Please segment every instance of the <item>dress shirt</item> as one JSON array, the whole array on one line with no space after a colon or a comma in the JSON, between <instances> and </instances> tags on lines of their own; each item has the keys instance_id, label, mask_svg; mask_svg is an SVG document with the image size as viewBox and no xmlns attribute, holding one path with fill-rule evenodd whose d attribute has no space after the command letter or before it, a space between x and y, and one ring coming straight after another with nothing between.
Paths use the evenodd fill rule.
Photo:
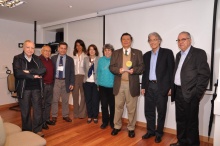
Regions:
<instances>
[{"instance_id":1,"label":"dress shirt","mask_svg":"<svg viewBox=\"0 0 220 146\"><path fill-rule=\"evenodd\" d=\"M131 48L125 49L124 47L123 50L124 55L126 50L127 50L127 55L129 55L131 51Z\"/></svg>"},{"instance_id":2,"label":"dress shirt","mask_svg":"<svg viewBox=\"0 0 220 146\"><path fill-rule=\"evenodd\" d=\"M56 66L56 78L59 78L59 69L58 71L60 57L62 55L59 54L57 59ZM65 78L65 69L66 59L66 55L63 55L63 78Z\"/></svg>"},{"instance_id":3,"label":"dress shirt","mask_svg":"<svg viewBox=\"0 0 220 146\"><path fill-rule=\"evenodd\" d=\"M178 66L175 76L175 78L174 83L179 86L181 86L181 75L180 77L182 66L187 55L189 51L191 46L188 48L188 49L183 52L182 50L181 52L181 56Z\"/></svg>"},{"instance_id":4,"label":"dress shirt","mask_svg":"<svg viewBox=\"0 0 220 146\"><path fill-rule=\"evenodd\" d=\"M157 80L156 73L156 68L157 60L159 51L159 47L155 53L154 53L152 49L151 54L150 67L149 80Z\"/></svg>"},{"instance_id":5,"label":"dress shirt","mask_svg":"<svg viewBox=\"0 0 220 146\"><path fill-rule=\"evenodd\" d=\"M83 63L84 59L87 55L84 53L82 53L79 57L77 53L76 56L73 56L75 67L75 75L85 75L85 73L83 67Z\"/></svg>"}]
</instances>

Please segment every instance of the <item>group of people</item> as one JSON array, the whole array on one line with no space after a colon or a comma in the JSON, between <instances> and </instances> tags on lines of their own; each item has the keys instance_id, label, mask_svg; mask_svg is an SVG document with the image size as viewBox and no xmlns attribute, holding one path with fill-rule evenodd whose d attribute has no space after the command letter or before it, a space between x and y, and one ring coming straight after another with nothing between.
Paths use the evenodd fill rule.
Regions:
<instances>
[{"instance_id":1,"label":"group of people","mask_svg":"<svg viewBox=\"0 0 220 146\"><path fill-rule=\"evenodd\" d=\"M34 54L34 43L29 40L25 41L23 45L23 53L15 56L13 62L13 66L19 102L21 108L22 126L22 130L32 131L43 137L42 129L49 129L48 125L55 125L58 115L58 104L61 96L62 102L62 117L67 123L72 121L69 115L69 93L72 92L74 108L74 118L82 119L87 117L87 124L93 122L98 124L99 104L101 100L102 120L101 129L105 129L109 124L112 129L111 135L115 136L121 131L122 123L122 117L125 103L128 113L128 122L127 126L129 138L135 137L135 129L137 109L137 102L141 92L144 97L144 111L147 123L147 133L142 136L142 139L147 139L155 135L155 142L160 143L162 139L167 107L168 96L171 96L172 101L175 101L177 130L177 142L169 145L173 146L200 145L198 123L199 103L203 96L209 81L210 71L207 61L207 56L204 50L196 48L191 45L192 40L189 32L182 31L178 36L177 41L180 51L176 56L175 61L172 50L161 47L162 39L158 33L153 32L148 35L148 40L151 50L142 55L141 51L131 47L133 39L129 33L122 34L121 39L122 48L114 51L114 47L110 44L104 45L102 51L104 57L99 57L99 51L95 44L90 44L87 50L83 41L79 39L75 41L73 54L73 58L67 55L68 44L64 42L59 43L58 48L58 53L50 58L51 54L51 48L47 45L43 46L39 57ZM31 105L33 109L33 120L31 120ZM142 75L141 87L139 76ZM158 115L156 118L156 110Z\"/></svg>"}]
</instances>

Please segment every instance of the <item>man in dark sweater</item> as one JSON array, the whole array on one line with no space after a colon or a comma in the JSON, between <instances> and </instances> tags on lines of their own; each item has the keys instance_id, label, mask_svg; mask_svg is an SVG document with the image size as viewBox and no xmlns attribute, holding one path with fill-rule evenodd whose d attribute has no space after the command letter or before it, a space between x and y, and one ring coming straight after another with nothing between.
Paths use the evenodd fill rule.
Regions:
<instances>
[{"instance_id":1,"label":"man in dark sweater","mask_svg":"<svg viewBox=\"0 0 220 146\"><path fill-rule=\"evenodd\" d=\"M44 91L42 103L42 114L43 124L42 128L47 130L48 129L49 129L48 125L55 125L55 121L54 123L51 119L50 121L50 115L51 105L53 96L53 92L54 74L54 69L53 64L50 58L51 54L51 49L49 45L44 45L41 50L41 55L39 57L40 59L44 65L46 69L46 72L44 76L43 75Z\"/></svg>"},{"instance_id":2,"label":"man in dark sweater","mask_svg":"<svg viewBox=\"0 0 220 146\"><path fill-rule=\"evenodd\" d=\"M34 50L35 46L33 42L29 40L26 40L23 45L23 51L21 54L14 56L13 63L13 69L16 80L16 89L21 110L22 124L22 130L25 131L32 131L37 134L41 136L45 136L44 135L41 131L42 131L42 116L41 109L43 93L43 87L42 76L46 71L45 67L43 65L38 56L34 55ZM33 119L31 119L31 107L32 105L33 113Z\"/></svg>"}]
</instances>

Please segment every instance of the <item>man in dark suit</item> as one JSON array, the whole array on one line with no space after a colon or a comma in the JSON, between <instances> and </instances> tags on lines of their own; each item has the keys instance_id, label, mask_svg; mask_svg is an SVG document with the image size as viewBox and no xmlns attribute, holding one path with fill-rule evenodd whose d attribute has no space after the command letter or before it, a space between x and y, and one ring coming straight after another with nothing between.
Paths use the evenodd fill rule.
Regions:
<instances>
[{"instance_id":1,"label":"man in dark suit","mask_svg":"<svg viewBox=\"0 0 220 146\"><path fill-rule=\"evenodd\" d=\"M58 50L59 54L57 55L52 56L52 60L54 68L55 78L53 93L52 110L52 119L55 123L57 121L58 111L58 104L60 96L61 96L62 100L62 114L63 120L65 120L67 122L72 122L72 119L69 118L69 94L72 89L73 91L74 85L74 74L75 76L74 69L74 62L72 58L70 56L66 55L68 46L67 43L63 42L60 42L58 46Z\"/></svg>"},{"instance_id":2,"label":"man in dark suit","mask_svg":"<svg viewBox=\"0 0 220 146\"><path fill-rule=\"evenodd\" d=\"M174 67L174 56L172 51L168 49L162 48L160 46L162 40L159 34L155 32L148 34L148 41L152 50L144 54L143 59L145 66L145 70L142 77L142 88L141 92L145 97L145 115L147 122L147 133L141 137L143 138L141 139L146 139L156 135L155 142L160 144L163 133L167 107L168 93L172 94L171 93L171 86ZM156 107L158 113L157 128L157 130L155 126L156 116Z\"/></svg>"},{"instance_id":3,"label":"man in dark suit","mask_svg":"<svg viewBox=\"0 0 220 146\"><path fill-rule=\"evenodd\" d=\"M111 72L115 75L114 80L113 93L115 96L115 107L114 124L114 128L111 134L113 135L117 135L120 130L121 130L122 124L121 120L123 112L124 106L125 101L128 112L128 123L127 127L129 132L128 135L131 138L135 137L135 132L134 132L136 121L136 113L137 103L138 97L140 94L139 75L142 74L144 67L142 55L142 52L136 49L131 48L132 38L132 36L128 33L124 33L121 37L121 41L123 48L117 50L113 52L111 59L109 68Z\"/></svg>"},{"instance_id":4,"label":"man in dark suit","mask_svg":"<svg viewBox=\"0 0 220 146\"><path fill-rule=\"evenodd\" d=\"M210 71L209 66L207 62L207 56L204 50L195 48L191 45L191 37L190 33L186 32L181 32L178 37L177 41L178 45L181 50L176 56L176 62L173 79L174 83L172 89L172 101L175 101L176 113L177 132L177 136L178 142L176 143L170 144L170 146L183 146L187 145L194 146L200 146L199 135L199 122L198 118L199 108L199 103L203 96L206 90L209 80L210 75Z\"/></svg>"}]
</instances>

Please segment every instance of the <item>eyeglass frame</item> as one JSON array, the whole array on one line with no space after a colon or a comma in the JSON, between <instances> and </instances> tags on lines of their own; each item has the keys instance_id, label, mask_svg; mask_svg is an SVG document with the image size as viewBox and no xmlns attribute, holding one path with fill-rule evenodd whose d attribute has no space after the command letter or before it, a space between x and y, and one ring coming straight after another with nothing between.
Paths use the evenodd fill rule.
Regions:
<instances>
[{"instance_id":1,"label":"eyeglass frame","mask_svg":"<svg viewBox=\"0 0 220 146\"><path fill-rule=\"evenodd\" d=\"M178 39L175 41L179 43L181 42L184 42L188 39L192 39L190 38L184 38L180 40Z\"/></svg>"}]
</instances>

